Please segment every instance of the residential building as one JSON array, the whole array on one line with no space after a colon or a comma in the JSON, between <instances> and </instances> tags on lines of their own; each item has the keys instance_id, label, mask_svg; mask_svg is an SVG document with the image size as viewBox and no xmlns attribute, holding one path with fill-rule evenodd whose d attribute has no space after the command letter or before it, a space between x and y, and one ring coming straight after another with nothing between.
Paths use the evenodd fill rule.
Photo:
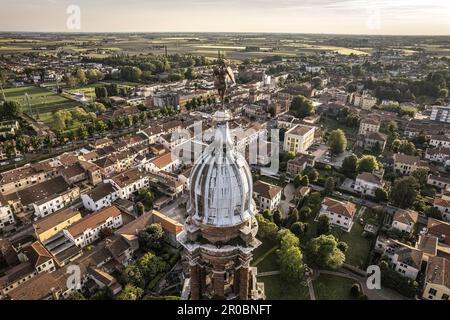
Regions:
<instances>
[{"instance_id":1,"label":"residential building","mask_svg":"<svg viewBox=\"0 0 450 320\"><path fill-rule=\"evenodd\" d=\"M406 155L398 153L393 155L394 163L394 167L395 171L401 174L405 175L409 175L413 172L419 169L422 169L429 170L429 167L427 162L423 161L421 161L419 157Z\"/></svg>"},{"instance_id":2,"label":"residential building","mask_svg":"<svg viewBox=\"0 0 450 320\"><path fill-rule=\"evenodd\" d=\"M450 139L448 136L442 135L434 135L430 137L430 141L429 142L430 146L437 147L441 147L450 148Z\"/></svg>"},{"instance_id":3,"label":"residential building","mask_svg":"<svg viewBox=\"0 0 450 320\"><path fill-rule=\"evenodd\" d=\"M444 257L439 257L430 257L428 261L426 270L425 274L424 287L422 297L427 300L449 300L450 294L450 260Z\"/></svg>"},{"instance_id":4,"label":"residential building","mask_svg":"<svg viewBox=\"0 0 450 320\"><path fill-rule=\"evenodd\" d=\"M15 218L11 208L9 205L2 205L0 202L0 230L1 230L8 226L16 224L15 223Z\"/></svg>"},{"instance_id":5,"label":"residential building","mask_svg":"<svg viewBox=\"0 0 450 320\"><path fill-rule=\"evenodd\" d=\"M53 237L74 223L82 219L82 217L80 212L71 208L65 208L49 215L33 223L33 227L37 238L39 241L43 242Z\"/></svg>"},{"instance_id":6,"label":"residential building","mask_svg":"<svg viewBox=\"0 0 450 320\"><path fill-rule=\"evenodd\" d=\"M149 179L147 174L143 172L136 168L132 168L111 178L104 181L106 183L111 183L117 191L118 198L125 199L129 199L132 194L136 192L145 187L149 187Z\"/></svg>"},{"instance_id":7,"label":"residential building","mask_svg":"<svg viewBox=\"0 0 450 320\"><path fill-rule=\"evenodd\" d=\"M381 122L378 118L374 117L370 117L363 119L360 121L360 125L359 129L358 134L363 135L365 135L372 132L379 132L380 126L381 126Z\"/></svg>"},{"instance_id":8,"label":"residential building","mask_svg":"<svg viewBox=\"0 0 450 320\"><path fill-rule=\"evenodd\" d=\"M78 247L82 248L90 244L99 239L101 230L108 228L109 229L115 229L122 226L122 213L116 206L111 206L86 216L62 232Z\"/></svg>"},{"instance_id":9,"label":"residential building","mask_svg":"<svg viewBox=\"0 0 450 320\"><path fill-rule=\"evenodd\" d=\"M262 210L266 209L271 210L275 209L279 204L281 200L282 191L281 187L264 182L259 180L254 183L253 188L253 196L259 209Z\"/></svg>"},{"instance_id":10,"label":"residential building","mask_svg":"<svg viewBox=\"0 0 450 320\"><path fill-rule=\"evenodd\" d=\"M87 209L91 211L96 211L101 209L105 207L111 206L114 201L118 198L118 191L114 187L112 183L108 183L102 182L94 188L87 193L80 196L83 202L83 206Z\"/></svg>"},{"instance_id":11,"label":"residential building","mask_svg":"<svg viewBox=\"0 0 450 320\"><path fill-rule=\"evenodd\" d=\"M304 169L308 166L314 167L315 163L315 159L313 155L300 154L299 156L294 159L289 160L287 163L287 168L286 173L293 177L294 177L302 173Z\"/></svg>"},{"instance_id":12,"label":"residential building","mask_svg":"<svg viewBox=\"0 0 450 320\"><path fill-rule=\"evenodd\" d=\"M435 197L433 201L433 207L439 210L439 211L442 215L442 219L447 221L450 222L450 196L443 194L445 195L443 195L439 197Z\"/></svg>"},{"instance_id":13,"label":"residential building","mask_svg":"<svg viewBox=\"0 0 450 320\"><path fill-rule=\"evenodd\" d=\"M398 209L395 213L393 218L392 227L393 228L399 231L407 233L411 233L414 229L414 227L418 220L418 212L415 211L410 209Z\"/></svg>"},{"instance_id":14,"label":"residential building","mask_svg":"<svg viewBox=\"0 0 450 320\"><path fill-rule=\"evenodd\" d=\"M431 174L429 174L427 178L427 184L438 188L442 190L446 190L450 185L450 178L438 176Z\"/></svg>"},{"instance_id":15,"label":"residential building","mask_svg":"<svg viewBox=\"0 0 450 320\"><path fill-rule=\"evenodd\" d=\"M377 147L379 152L383 152L385 148L387 140L387 136L385 134L378 132L369 132L364 135L359 135L357 141L357 145L365 150L370 151L374 151Z\"/></svg>"},{"instance_id":16,"label":"residential building","mask_svg":"<svg viewBox=\"0 0 450 320\"><path fill-rule=\"evenodd\" d=\"M169 152L167 153L158 157L146 164L146 171L148 171L154 173L161 171L173 172L181 166L181 161L176 156L171 153L173 152Z\"/></svg>"},{"instance_id":17,"label":"residential building","mask_svg":"<svg viewBox=\"0 0 450 320\"><path fill-rule=\"evenodd\" d=\"M329 218L331 223L341 228L345 231L350 232L353 225L353 219L356 213L356 205L348 201L342 201L334 199L329 197L325 197L321 205L319 216L325 215Z\"/></svg>"},{"instance_id":18,"label":"residential building","mask_svg":"<svg viewBox=\"0 0 450 320\"><path fill-rule=\"evenodd\" d=\"M434 106L433 105L432 110L430 117L430 120L439 122L450 123L450 106Z\"/></svg>"},{"instance_id":19,"label":"residential building","mask_svg":"<svg viewBox=\"0 0 450 320\"><path fill-rule=\"evenodd\" d=\"M356 176L354 187L355 191L364 195L368 195L374 197L375 197L375 193L377 189L379 189L383 188L385 183L384 183L383 179L378 176L371 173L365 172L358 174L357 178Z\"/></svg>"},{"instance_id":20,"label":"residential building","mask_svg":"<svg viewBox=\"0 0 450 320\"><path fill-rule=\"evenodd\" d=\"M315 127L303 125L297 125L285 133L284 144L284 151L288 152L292 152L296 154L301 153L306 153L309 147L313 144L314 140Z\"/></svg>"}]
</instances>

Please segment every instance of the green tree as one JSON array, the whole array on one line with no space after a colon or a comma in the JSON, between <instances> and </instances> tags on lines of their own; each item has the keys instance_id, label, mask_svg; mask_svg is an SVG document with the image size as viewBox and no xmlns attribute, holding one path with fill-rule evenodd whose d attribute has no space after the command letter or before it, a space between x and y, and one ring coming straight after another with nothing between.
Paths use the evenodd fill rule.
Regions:
<instances>
[{"instance_id":1,"label":"green tree","mask_svg":"<svg viewBox=\"0 0 450 320\"><path fill-rule=\"evenodd\" d=\"M317 170L310 166L307 166L303 172L303 174L307 175L310 182L316 182L318 180L319 176L319 174Z\"/></svg>"},{"instance_id":2,"label":"green tree","mask_svg":"<svg viewBox=\"0 0 450 320\"><path fill-rule=\"evenodd\" d=\"M126 284L124 289L122 291L116 298L118 300L137 300L143 295L144 291L144 290L135 286L131 284Z\"/></svg>"},{"instance_id":3,"label":"green tree","mask_svg":"<svg viewBox=\"0 0 450 320\"><path fill-rule=\"evenodd\" d=\"M420 189L420 186L418 182L415 177L410 176L400 178L395 181L391 191L391 200L394 205L404 208L408 208L412 206L417 196Z\"/></svg>"},{"instance_id":4,"label":"green tree","mask_svg":"<svg viewBox=\"0 0 450 320\"><path fill-rule=\"evenodd\" d=\"M159 250L162 248L164 239L164 231L162 228L161 224L157 223L152 223L154 224L149 225L146 229L139 232L138 235L139 245L148 250Z\"/></svg>"},{"instance_id":5,"label":"green tree","mask_svg":"<svg viewBox=\"0 0 450 320\"><path fill-rule=\"evenodd\" d=\"M297 188L301 186L301 182L302 178L300 174L299 174L297 175L296 175L293 182L295 187Z\"/></svg>"},{"instance_id":6,"label":"green tree","mask_svg":"<svg viewBox=\"0 0 450 320\"><path fill-rule=\"evenodd\" d=\"M302 177L300 183L301 186L308 186L309 184L309 179L307 175L306 175Z\"/></svg>"},{"instance_id":7,"label":"green tree","mask_svg":"<svg viewBox=\"0 0 450 320\"><path fill-rule=\"evenodd\" d=\"M357 168L358 172L367 172L371 173L375 170L379 170L379 165L377 160L374 156L370 155L364 155L358 160L357 164Z\"/></svg>"},{"instance_id":8,"label":"green tree","mask_svg":"<svg viewBox=\"0 0 450 320\"><path fill-rule=\"evenodd\" d=\"M311 240L308 245L308 249L316 263L320 266L324 268L337 269L343 265L345 261L345 255L338 247L338 243L333 235L320 235L320 236Z\"/></svg>"},{"instance_id":9,"label":"green tree","mask_svg":"<svg viewBox=\"0 0 450 320\"><path fill-rule=\"evenodd\" d=\"M280 247L277 251L278 259L280 267L280 271L283 278L288 279L292 281L298 282L302 280L304 276L304 270L303 255L300 249L299 244L299 240L293 233L286 229L279 232L278 238L280 242Z\"/></svg>"},{"instance_id":10,"label":"green tree","mask_svg":"<svg viewBox=\"0 0 450 320\"><path fill-rule=\"evenodd\" d=\"M332 177L328 177L325 181L323 193L326 195L330 195L334 191L336 186L336 182L334 178Z\"/></svg>"},{"instance_id":11,"label":"green tree","mask_svg":"<svg viewBox=\"0 0 450 320\"><path fill-rule=\"evenodd\" d=\"M329 234L331 231L331 223L329 218L325 215L320 215L318 219L317 228L317 233L318 235Z\"/></svg>"},{"instance_id":12,"label":"green tree","mask_svg":"<svg viewBox=\"0 0 450 320\"><path fill-rule=\"evenodd\" d=\"M87 82L87 78L84 70L80 68L78 68L76 72L76 78L79 85L85 85Z\"/></svg>"},{"instance_id":13,"label":"green tree","mask_svg":"<svg viewBox=\"0 0 450 320\"><path fill-rule=\"evenodd\" d=\"M273 216L273 220L275 224L279 227L281 227L283 223L282 213L281 215L280 209L279 211L278 209L274 211Z\"/></svg>"},{"instance_id":14,"label":"green tree","mask_svg":"<svg viewBox=\"0 0 450 320\"><path fill-rule=\"evenodd\" d=\"M346 149L347 145L347 139L344 132L340 129L336 129L331 132L328 138L327 144L329 147L331 152L336 155L341 153Z\"/></svg>"},{"instance_id":15,"label":"green tree","mask_svg":"<svg viewBox=\"0 0 450 320\"><path fill-rule=\"evenodd\" d=\"M132 284L133 286L141 288L145 288L146 281L141 271L138 267L137 265L128 265L130 266L126 267L121 276L124 283Z\"/></svg>"},{"instance_id":16,"label":"green tree","mask_svg":"<svg viewBox=\"0 0 450 320\"><path fill-rule=\"evenodd\" d=\"M264 217L264 216L260 214L256 214L256 218L258 222L258 237L262 239L274 239L276 236L279 229L277 225L273 222L265 218Z\"/></svg>"},{"instance_id":17,"label":"green tree","mask_svg":"<svg viewBox=\"0 0 450 320\"><path fill-rule=\"evenodd\" d=\"M302 118L312 115L315 111L313 106L312 101L303 96L298 96L294 97L291 103L290 110L292 110L297 117Z\"/></svg>"},{"instance_id":18,"label":"green tree","mask_svg":"<svg viewBox=\"0 0 450 320\"><path fill-rule=\"evenodd\" d=\"M345 174L350 177L352 177L356 174L358 162L358 157L354 154L349 155L351 156L346 157L343 161L342 165L342 169Z\"/></svg>"},{"instance_id":19,"label":"green tree","mask_svg":"<svg viewBox=\"0 0 450 320\"><path fill-rule=\"evenodd\" d=\"M15 119L19 117L21 113L21 109L19 103L15 101L5 101L2 105L0 102L0 119L4 120L7 119Z\"/></svg>"},{"instance_id":20,"label":"green tree","mask_svg":"<svg viewBox=\"0 0 450 320\"><path fill-rule=\"evenodd\" d=\"M290 228L291 232L297 236L298 238L306 232L306 228L307 224L302 222L296 222L292 224Z\"/></svg>"},{"instance_id":21,"label":"green tree","mask_svg":"<svg viewBox=\"0 0 450 320\"><path fill-rule=\"evenodd\" d=\"M387 201L388 197L388 193L385 189L381 188L377 188L375 191L375 198L377 202L383 202Z\"/></svg>"}]
</instances>

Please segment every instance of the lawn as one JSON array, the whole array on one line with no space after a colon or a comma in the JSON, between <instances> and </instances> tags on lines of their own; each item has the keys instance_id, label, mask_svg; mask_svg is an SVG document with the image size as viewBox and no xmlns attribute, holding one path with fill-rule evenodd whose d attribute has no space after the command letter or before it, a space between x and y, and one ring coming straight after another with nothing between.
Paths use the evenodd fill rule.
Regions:
<instances>
[{"instance_id":1,"label":"lawn","mask_svg":"<svg viewBox=\"0 0 450 320\"><path fill-rule=\"evenodd\" d=\"M263 257L265 258L256 265L253 266L257 266L258 270L259 273L264 272L274 271L278 271L279 269L278 259L276 251L276 247L269 252L271 253L268 252L267 256Z\"/></svg>"},{"instance_id":2,"label":"lawn","mask_svg":"<svg viewBox=\"0 0 450 320\"><path fill-rule=\"evenodd\" d=\"M321 300L352 300L352 297L350 293L350 290L355 281L350 279L337 276L329 275L319 275L319 278L313 281L313 285L316 299Z\"/></svg>"},{"instance_id":3,"label":"lawn","mask_svg":"<svg viewBox=\"0 0 450 320\"><path fill-rule=\"evenodd\" d=\"M257 281L264 282L266 299L271 300L310 300L308 288L306 285L298 285L294 286L288 283L282 279L280 275L272 275L274 276L259 277Z\"/></svg>"},{"instance_id":4,"label":"lawn","mask_svg":"<svg viewBox=\"0 0 450 320\"><path fill-rule=\"evenodd\" d=\"M71 109L79 105L79 103L63 97L58 94L39 87L31 86L24 87L20 87L5 89L4 91L7 100L17 101L21 106L22 112L29 114L29 110L28 101L29 101L33 115L35 119L50 124L53 122L53 113L58 110L65 109ZM29 95L27 100L25 94Z\"/></svg>"},{"instance_id":5,"label":"lawn","mask_svg":"<svg viewBox=\"0 0 450 320\"><path fill-rule=\"evenodd\" d=\"M369 254L370 250L371 241L368 239L362 236L363 230L364 232L364 227L355 219L353 227L349 233L345 232L345 231L334 228L333 233L339 240L347 243L349 248L346 254L346 263L351 264L351 265L364 268Z\"/></svg>"},{"instance_id":6,"label":"lawn","mask_svg":"<svg viewBox=\"0 0 450 320\"><path fill-rule=\"evenodd\" d=\"M321 124L326 130L331 132L332 131L336 129L342 129L344 132L347 138L351 140L355 140L356 138L357 133L358 129L357 127L349 127L342 124L335 119L326 116L322 116L320 120L320 126Z\"/></svg>"}]
</instances>

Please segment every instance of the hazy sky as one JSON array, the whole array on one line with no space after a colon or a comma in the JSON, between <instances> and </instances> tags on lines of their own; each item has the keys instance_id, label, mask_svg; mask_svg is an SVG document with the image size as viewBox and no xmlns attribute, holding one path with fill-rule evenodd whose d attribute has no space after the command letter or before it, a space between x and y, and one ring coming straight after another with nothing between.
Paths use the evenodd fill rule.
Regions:
<instances>
[{"instance_id":1,"label":"hazy sky","mask_svg":"<svg viewBox=\"0 0 450 320\"><path fill-rule=\"evenodd\" d=\"M94 32L187 32L191 31L220 32L278 32L311 33L374 34L430 34L450 35L450 0L265 0L0 0L0 31L52 31L65 32L69 31ZM80 9L80 30L68 30L67 21L69 16L66 12L69 5L78 5Z\"/></svg>"}]
</instances>

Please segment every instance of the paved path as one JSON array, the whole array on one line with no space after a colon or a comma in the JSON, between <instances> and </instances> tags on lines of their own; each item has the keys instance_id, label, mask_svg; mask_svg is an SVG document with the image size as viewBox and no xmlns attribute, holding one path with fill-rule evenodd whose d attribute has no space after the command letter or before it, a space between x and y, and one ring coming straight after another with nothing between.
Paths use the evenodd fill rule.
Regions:
<instances>
[{"instance_id":1,"label":"paved path","mask_svg":"<svg viewBox=\"0 0 450 320\"><path fill-rule=\"evenodd\" d=\"M269 271L267 272L262 272L257 274L257 277L262 277L275 275L279 275L280 273L280 271Z\"/></svg>"},{"instance_id":2,"label":"paved path","mask_svg":"<svg viewBox=\"0 0 450 320\"><path fill-rule=\"evenodd\" d=\"M313 285L312 280L312 279L308 277L307 281L308 287L310 298L312 300L316 300L316 298Z\"/></svg>"}]
</instances>

